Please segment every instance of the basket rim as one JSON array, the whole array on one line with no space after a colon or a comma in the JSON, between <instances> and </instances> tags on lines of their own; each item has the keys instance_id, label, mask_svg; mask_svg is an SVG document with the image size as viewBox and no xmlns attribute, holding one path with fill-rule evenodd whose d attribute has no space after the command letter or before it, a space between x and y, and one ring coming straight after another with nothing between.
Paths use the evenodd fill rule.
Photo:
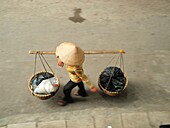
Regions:
<instances>
[{"instance_id":1,"label":"basket rim","mask_svg":"<svg viewBox=\"0 0 170 128\"><path fill-rule=\"evenodd\" d=\"M30 82L33 78L34 76L41 73L45 72L47 71L45 71L41 71L37 72L30 77L28 83L28 87L32 95L36 96L40 98L47 98L53 96L53 94L49 93L51 94L41 94L33 93L35 92L31 89L31 85ZM56 91L53 93L55 93L59 90L60 84L60 82L56 74L48 71L46 72L52 74L53 74L56 79L57 79L58 83L58 87Z\"/></svg>"},{"instance_id":2,"label":"basket rim","mask_svg":"<svg viewBox=\"0 0 170 128\"><path fill-rule=\"evenodd\" d=\"M101 72L98 78L98 84L99 86L103 92L109 95L116 95L122 93L120 92L111 92L107 90L104 88L103 89L103 85L102 87L100 81L100 77L102 73L103 72ZM125 79L126 77L126 82L124 87L122 91L126 89L128 85L128 79L127 75L123 72Z\"/></svg>"}]
</instances>

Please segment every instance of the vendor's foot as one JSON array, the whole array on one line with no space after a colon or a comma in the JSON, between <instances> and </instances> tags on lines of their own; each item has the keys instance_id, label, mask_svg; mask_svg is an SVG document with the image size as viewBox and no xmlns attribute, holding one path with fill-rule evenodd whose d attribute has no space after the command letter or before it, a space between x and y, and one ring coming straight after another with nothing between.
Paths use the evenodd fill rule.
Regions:
<instances>
[{"instance_id":1,"label":"vendor's foot","mask_svg":"<svg viewBox=\"0 0 170 128\"><path fill-rule=\"evenodd\" d=\"M78 91L74 91L73 95L74 94L76 96L80 96L78 93Z\"/></svg>"},{"instance_id":2,"label":"vendor's foot","mask_svg":"<svg viewBox=\"0 0 170 128\"><path fill-rule=\"evenodd\" d=\"M67 101L61 100L59 102L58 100L58 105L63 106L65 106L67 103Z\"/></svg>"},{"instance_id":3,"label":"vendor's foot","mask_svg":"<svg viewBox=\"0 0 170 128\"><path fill-rule=\"evenodd\" d=\"M79 91L74 91L74 93L72 93L76 96L80 96L85 97L87 96L87 94L83 95L81 95L77 92Z\"/></svg>"}]
</instances>

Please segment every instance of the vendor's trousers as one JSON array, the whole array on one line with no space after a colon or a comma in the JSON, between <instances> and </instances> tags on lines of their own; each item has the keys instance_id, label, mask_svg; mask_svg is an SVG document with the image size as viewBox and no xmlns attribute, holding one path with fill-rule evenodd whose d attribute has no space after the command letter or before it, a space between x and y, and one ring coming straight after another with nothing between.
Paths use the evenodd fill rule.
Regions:
<instances>
[{"instance_id":1,"label":"vendor's trousers","mask_svg":"<svg viewBox=\"0 0 170 128\"><path fill-rule=\"evenodd\" d=\"M78 83L74 83L74 82L70 80L64 87L64 91L63 89L64 95L65 95L63 99L65 100L63 101L72 102L71 92L74 87L78 86L79 87L78 94L83 97L87 96L87 94L85 90L84 85L82 81Z\"/></svg>"}]
</instances>

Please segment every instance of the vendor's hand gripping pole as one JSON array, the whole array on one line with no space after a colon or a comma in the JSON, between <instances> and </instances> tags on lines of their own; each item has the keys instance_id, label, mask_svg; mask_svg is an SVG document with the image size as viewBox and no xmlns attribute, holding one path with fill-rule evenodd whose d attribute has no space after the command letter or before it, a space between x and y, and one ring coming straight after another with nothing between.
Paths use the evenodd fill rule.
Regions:
<instances>
[{"instance_id":1,"label":"vendor's hand gripping pole","mask_svg":"<svg viewBox=\"0 0 170 128\"><path fill-rule=\"evenodd\" d=\"M88 50L90 51L86 50L83 52L86 54L116 54L123 53L124 55L125 51L121 49L122 50ZM43 54L54 55L57 53L53 51L34 51L30 50L29 53L30 54Z\"/></svg>"}]
</instances>

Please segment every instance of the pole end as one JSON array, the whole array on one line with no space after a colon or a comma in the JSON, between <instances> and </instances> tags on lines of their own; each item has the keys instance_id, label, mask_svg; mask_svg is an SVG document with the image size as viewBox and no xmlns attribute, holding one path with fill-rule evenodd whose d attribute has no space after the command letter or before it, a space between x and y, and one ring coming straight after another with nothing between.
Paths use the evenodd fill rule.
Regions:
<instances>
[{"instance_id":1,"label":"pole end","mask_svg":"<svg viewBox=\"0 0 170 128\"><path fill-rule=\"evenodd\" d=\"M118 51L121 53L125 53L125 51L121 49L121 50Z\"/></svg>"}]
</instances>

